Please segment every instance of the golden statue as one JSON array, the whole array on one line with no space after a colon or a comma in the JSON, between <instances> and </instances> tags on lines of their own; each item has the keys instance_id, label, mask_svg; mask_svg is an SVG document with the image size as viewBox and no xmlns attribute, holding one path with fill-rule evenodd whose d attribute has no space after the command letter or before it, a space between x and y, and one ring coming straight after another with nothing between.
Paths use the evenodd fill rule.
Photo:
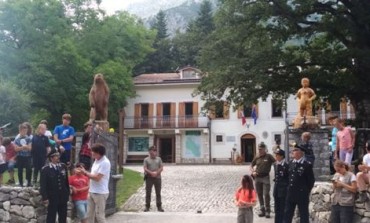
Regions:
<instances>
[{"instance_id":1,"label":"golden statue","mask_svg":"<svg viewBox=\"0 0 370 223\"><path fill-rule=\"evenodd\" d=\"M312 113L312 102L316 97L315 91L310 88L309 87L309 83L310 83L308 78L302 78L301 80L301 84L302 86L298 91L296 95L297 99L298 99L299 111L294 121L294 128L317 128L319 124L319 122L318 118L313 116Z\"/></svg>"},{"instance_id":2,"label":"golden statue","mask_svg":"<svg viewBox=\"0 0 370 223\"><path fill-rule=\"evenodd\" d=\"M313 101L316 97L316 95L314 91L310 88L309 87L309 83L310 83L308 78L302 78L301 82L302 88L299 89L296 95L296 96L298 99L299 109L299 113L301 117L308 116L312 116L312 99Z\"/></svg>"}]
</instances>

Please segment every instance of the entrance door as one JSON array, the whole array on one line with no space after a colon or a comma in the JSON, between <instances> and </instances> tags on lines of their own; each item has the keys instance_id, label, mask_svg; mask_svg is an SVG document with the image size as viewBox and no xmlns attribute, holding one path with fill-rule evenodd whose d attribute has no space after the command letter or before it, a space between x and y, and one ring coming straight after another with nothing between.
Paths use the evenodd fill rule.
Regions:
<instances>
[{"instance_id":1,"label":"entrance door","mask_svg":"<svg viewBox=\"0 0 370 223\"><path fill-rule=\"evenodd\" d=\"M159 138L159 155L164 163L173 163L174 161L175 156L174 155L174 138Z\"/></svg>"},{"instance_id":2,"label":"entrance door","mask_svg":"<svg viewBox=\"0 0 370 223\"><path fill-rule=\"evenodd\" d=\"M244 162L252 162L253 158L255 157L256 151L256 137L250 134L246 134L241 137L241 154L244 160Z\"/></svg>"}]
</instances>

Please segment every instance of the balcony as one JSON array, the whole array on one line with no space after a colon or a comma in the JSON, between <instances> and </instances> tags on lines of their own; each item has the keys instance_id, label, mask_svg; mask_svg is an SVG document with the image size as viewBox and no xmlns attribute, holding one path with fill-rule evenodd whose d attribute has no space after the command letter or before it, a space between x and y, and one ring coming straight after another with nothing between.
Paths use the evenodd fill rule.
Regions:
<instances>
[{"instance_id":1,"label":"balcony","mask_svg":"<svg viewBox=\"0 0 370 223\"><path fill-rule=\"evenodd\" d=\"M137 117L133 117L127 116L129 117L125 117L124 124L124 129L161 129L184 128L207 128L208 121L208 117L190 116L169 116Z\"/></svg>"}]
</instances>

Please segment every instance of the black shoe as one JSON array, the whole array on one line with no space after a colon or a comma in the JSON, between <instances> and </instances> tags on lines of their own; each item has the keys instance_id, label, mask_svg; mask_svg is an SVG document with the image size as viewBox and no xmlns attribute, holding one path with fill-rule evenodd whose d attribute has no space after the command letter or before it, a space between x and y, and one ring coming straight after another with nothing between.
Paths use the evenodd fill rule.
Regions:
<instances>
[{"instance_id":1,"label":"black shoe","mask_svg":"<svg viewBox=\"0 0 370 223\"><path fill-rule=\"evenodd\" d=\"M266 218L270 218L270 213L268 211L265 216Z\"/></svg>"},{"instance_id":2,"label":"black shoe","mask_svg":"<svg viewBox=\"0 0 370 223\"><path fill-rule=\"evenodd\" d=\"M147 212L151 209L147 207L146 207L144 210L144 212Z\"/></svg>"},{"instance_id":3,"label":"black shoe","mask_svg":"<svg viewBox=\"0 0 370 223\"><path fill-rule=\"evenodd\" d=\"M265 212L263 211L262 211L258 213L259 218L260 217L264 217L265 216Z\"/></svg>"},{"instance_id":4,"label":"black shoe","mask_svg":"<svg viewBox=\"0 0 370 223\"><path fill-rule=\"evenodd\" d=\"M29 184L28 182L27 187L33 187L33 186L30 182Z\"/></svg>"},{"instance_id":5,"label":"black shoe","mask_svg":"<svg viewBox=\"0 0 370 223\"><path fill-rule=\"evenodd\" d=\"M158 208L158 212L164 212L164 209L160 207Z\"/></svg>"}]
</instances>

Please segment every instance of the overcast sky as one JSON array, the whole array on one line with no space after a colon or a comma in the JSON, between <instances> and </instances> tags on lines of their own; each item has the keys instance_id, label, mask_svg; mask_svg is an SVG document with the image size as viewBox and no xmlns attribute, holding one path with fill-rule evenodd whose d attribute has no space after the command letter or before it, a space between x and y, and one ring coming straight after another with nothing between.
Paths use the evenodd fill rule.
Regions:
<instances>
[{"instance_id":1,"label":"overcast sky","mask_svg":"<svg viewBox=\"0 0 370 223\"><path fill-rule=\"evenodd\" d=\"M101 7L102 8L106 10L109 14L113 14L115 11L119 10L123 10L129 5L133 3L145 1L143 0L102 0Z\"/></svg>"}]
</instances>

